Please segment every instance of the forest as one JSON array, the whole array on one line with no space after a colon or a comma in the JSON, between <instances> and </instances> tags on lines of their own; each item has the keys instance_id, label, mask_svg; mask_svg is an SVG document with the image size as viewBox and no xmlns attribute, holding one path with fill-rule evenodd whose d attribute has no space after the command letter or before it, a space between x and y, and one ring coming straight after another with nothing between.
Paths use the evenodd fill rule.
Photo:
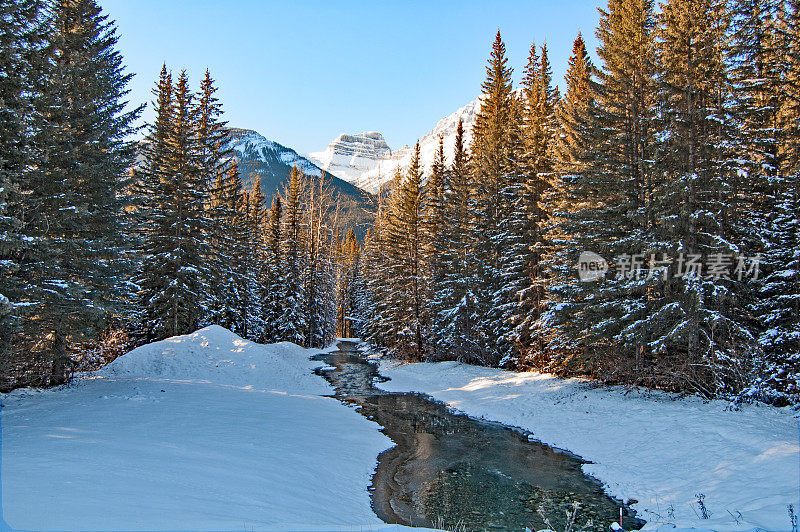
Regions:
<instances>
[{"instance_id":1,"label":"forest","mask_svg":"<svg viewBox=\"0 0 800 532\"><path fill-rule=\"evenodd\" d=\"M227 128L215 81L208 71L195 92L184 72L164 66L152 92L155 119L140 132L135 124L143 109L126 103L129 81L114 25L93 0L8 0L0 6L0 389L62 384L77 370L97 367L136 346L217 324L261 344L288 340L305 347L324 347L336 336L359 337L391 355L408 360L456 360L472 364L591 377L601 381L783 405L799 401L800 348L800 1L792 0L614 0L601 10L595 62L579 33L575 39L562 94L554 82L546 44L532 43L520 85L515 88L500 30L493 41L481 90L481 107L469 144L461 127L453 154L441 147L432 168L423 168L418 154L377 196L375 220L362 240L338 227L338 199L326 187L326 179L293 170L289 184L268 206L258 183L243 182L227 142ZM605 275L584 279L578 263L584 251L596 254L610 265Z\"/></svg>"}]
</instances>

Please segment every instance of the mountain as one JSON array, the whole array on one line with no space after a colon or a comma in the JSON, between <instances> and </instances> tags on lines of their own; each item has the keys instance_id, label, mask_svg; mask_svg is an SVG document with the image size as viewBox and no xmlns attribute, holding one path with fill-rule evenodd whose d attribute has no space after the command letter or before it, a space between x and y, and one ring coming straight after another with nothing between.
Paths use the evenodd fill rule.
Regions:
<instances>
[{"instance_id":1,"label":"mountain","mask_svg":"<svg viewBox=\"0 0 800 532\"><path fill-rule=\"evenodd\" d=\"M366 132L358 134L341 134L329 144L324 151L309 154L310 158L322 169L355 185L360 186L362 175L377 168L383 162L392 159L392 151L381 134L377 132Z\"/></svg>"},{"instance_id":2,"label":"mountain","mask_svg":"<svg viewBox=\"0 0 800 532\"><path fill-rule=\"evenodd\" d=\"M371 193L377 193L383 185L392 179L396 171L409 166L414 150L407 146L392 151L379 132L367 132L359 134L341 134L328 145L325 150L308 154L310 160L320 168ZM434 159L440 136L444 139L445 156L448 160L452 157L458 121L463 120L466 144L471 142L473 125L480 106L478 98L446 117L442 118L430 132L420 138L421 160L423 167L429 169Z\"/></svg>"},{"instance_id":3,"label":"mountain","mask_svg":"<svg viewBox=\"0 0 800 532\"><path fill-rule=\"evenodd\" d=\"M239 166L242 182L248 187L258 181L269 205L275 194L282 190L288 182L292 166L298 166L306 175L317 176L323 175L323 170L313 162L302 156L292 149L267 139L256 131L236 128L229 128L230 140L228 146L233 150ZM327 186L332 188L340 197L340 225L343 229L354 227L358 235L363 235L371 224L374 214L369 195L363 190L345 180L326 172L329 179Z\"/></svg>"}]
</instances>

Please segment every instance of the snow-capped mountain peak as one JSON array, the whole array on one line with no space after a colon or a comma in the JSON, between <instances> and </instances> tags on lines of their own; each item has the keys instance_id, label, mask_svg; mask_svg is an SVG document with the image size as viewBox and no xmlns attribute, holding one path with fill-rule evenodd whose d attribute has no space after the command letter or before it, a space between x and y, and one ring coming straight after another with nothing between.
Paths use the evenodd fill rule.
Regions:
<instances>
[{"instance_id":1,"label":"snow-capped mountain peak","mask_svg":"<svg viewBox=\"0 0 800 532\"><path fill-rule=\"evenodd\" d=\"M328 145L324 151L309 153L309 158L322 169L371 193L375 193L386 183L392 179L398 169L403 169L409 165L413 154L413 149L407 146L394 150L390 148L381 134L377 132L365 132L358 134L341 134ZM480 106L478 98L440 120L430 132L420 138L420 156L423 167L428 170L432 164L437 150L440 136L443 138L446 158L450 161L455 144L456 131L459 120L463 122L466 145L471 142L473 125Z\"/></svg>"}]
</instances>

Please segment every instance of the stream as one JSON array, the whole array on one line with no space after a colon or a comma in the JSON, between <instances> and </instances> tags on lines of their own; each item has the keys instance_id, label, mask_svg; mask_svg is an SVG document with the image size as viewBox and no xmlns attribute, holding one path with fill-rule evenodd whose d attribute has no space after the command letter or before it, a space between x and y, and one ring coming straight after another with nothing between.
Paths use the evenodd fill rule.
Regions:
<instances>
[{"instance_id":1,"label":"stream","mask_svg":"<svg viewBox=\"0 0 800 532\"><path fill-rule=\"evenodd\" d=\"M396 445L378 455L378 464L369 489L375 514L387 523L440 528L457 531L501 530L518 531L552 528L563 531L568 523L564 511L572 511L574 502L579 503L574 530L579 530L590 518L593 524L585 530L608 531L611 523L619 520L621 508L624 515L622 525L626 531L641 528L645 522L634 517L632 511L603 492L600 482L583 473L580 466L586 462L574 455L531 440L534 436L501 424L479 420L454 412L445 405L423 394L386 392L375 387L372 383L387 380L379 375L376 366L359 356L354 343L345 341L338 344L338 351L313 357L331 366L316 371L334 386L336 398L354 407L364 416L376 422Z\"/></svg>"}]
</instances>

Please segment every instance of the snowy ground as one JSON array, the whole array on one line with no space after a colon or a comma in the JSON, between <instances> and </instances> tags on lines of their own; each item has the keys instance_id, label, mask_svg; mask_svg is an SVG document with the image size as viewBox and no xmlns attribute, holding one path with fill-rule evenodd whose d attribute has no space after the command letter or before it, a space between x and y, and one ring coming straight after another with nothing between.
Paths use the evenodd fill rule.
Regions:
<instances>
[{"instance_id":1,"label":"snowy ground","mask_svg":"<svg viewBox=\"0 0 800 532\"><path fill-rule=\"evenodd\" d=\"M267 346L250 343L217 326L135 349L97 373L87 375L68 387L38 392L23 389L2 396L2 517L12 529L41 530L368 530L386 527L371 511L368 490L378 454L392 444L374 424L332 398L319 397L332 392L327 383L311 371L321 363L308 361L312 352L287 343Z\"/></svg>"},{"instance_id":2,"label":"snowy ground","mask_svg":"<svg viewBox=\"0 0 800 532\"><path fill-rule=\"evenodd\" d=\"M526 429L542 442L573 452L594 463L583 465L586 472L604 482L609 493L623 500L631 498L641 501L633 506L651 529L671 524L683 529L692 527L722 531L752 529L791 530L786 505L793 504L796 513L800 505L798 425L790 410L757 405L743 407L740 411L730 411L724 401L705 402L697 398L682 398L659 392L630 391L617 387L597 387L578 379L563 379L536 373L517 373L450 362L409 364L383 361L380 372L393 380L377 385L389 391L422 391L468 414ZM709 520L701 519L696 494L705 494L704 502L711 515Z\"/></svg>"}]
</instances>

